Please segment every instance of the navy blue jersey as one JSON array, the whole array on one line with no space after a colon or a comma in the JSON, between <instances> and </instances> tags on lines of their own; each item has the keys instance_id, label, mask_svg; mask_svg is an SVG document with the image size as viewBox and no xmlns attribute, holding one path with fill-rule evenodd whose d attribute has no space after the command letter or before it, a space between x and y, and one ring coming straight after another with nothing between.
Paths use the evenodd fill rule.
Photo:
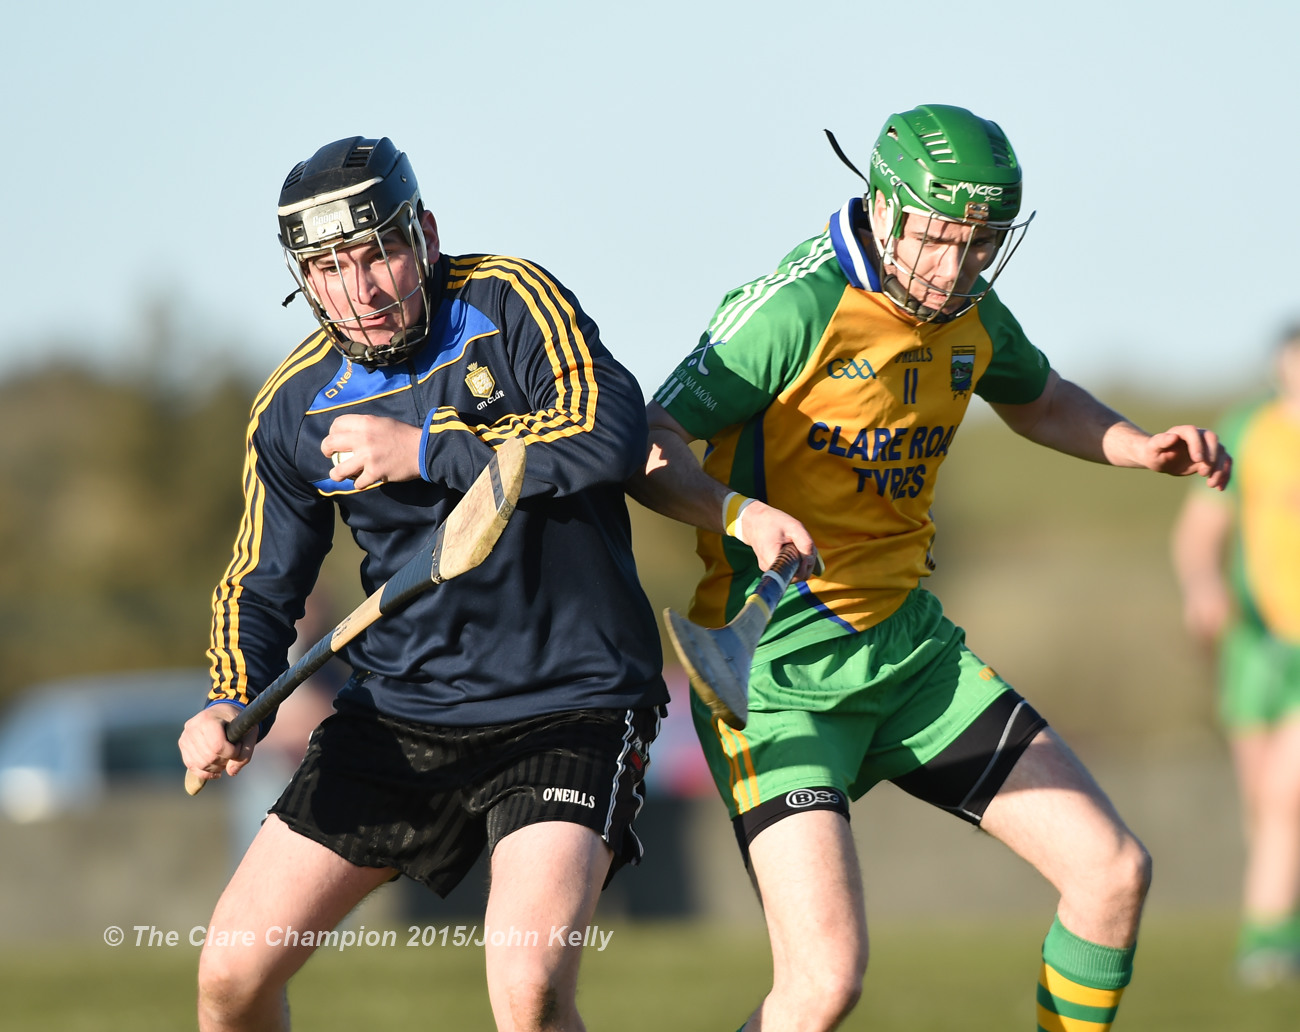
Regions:
<instances>
[{"instance_id":1,"label":"navy blue jersey","mask_svg":"<svg viewBox=\"0 0 1300 1032\"><path fill-rule=\"evenodd\" d=\"M427 343L410 361L372 369L344 358L320 331L303 341L269 379L252 404L244 472L245 509L230 565L216 588L211 642L212 700L243 704L285 669L296 622L331 544L337 508L364 554L360 581L370 594L426 544L502 440L516 436L528 443L527 474L517 510L490 556L479 567L422 594L407 609L379 620L345 648L343 656L360 674L342 691L346 697L394 716L440 725L481 726L585 707L635 708L667 702L656 621L636 576L622 482L646 460L647 434L642 394L634 379L608 352L575 297L538 266L513 257L443 255L431 276L436 307ZM334 419L345 412L384 416L422 427L423 479L357 489L352 481L334 482L320 445Z\"/></svg>"}]
</instances>

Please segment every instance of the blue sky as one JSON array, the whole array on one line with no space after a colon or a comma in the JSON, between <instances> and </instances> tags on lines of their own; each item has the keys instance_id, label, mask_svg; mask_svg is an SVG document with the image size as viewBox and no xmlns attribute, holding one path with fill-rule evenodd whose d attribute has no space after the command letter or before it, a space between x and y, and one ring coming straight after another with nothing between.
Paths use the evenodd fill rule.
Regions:
<instances>
[{"instance_id":1,"label":"blue sky","mask_svg":"<svg viewBox=\"0 0 1300 1032\"><path fill-rule=\"evenodd\" d=\"M1273 334L1300 310L1300 253L1289 233L1290 176L1300 164L1294 105L1300 80L1290 46L1300 35L1300 5L1281 2L1048 5L1022 0L987 5L939 0L922 5L664 2L651 6L577 2L385 6L240 0L185 5L138 0L109 5L50 2L8 14L3 120L10 146L2 176L9 233L0 261L9 313L0 332L0 376L58 353L130 372L151 359L140 343L143 310L163 298L173 307L183 348L170 358L173 375L190 376L215 349L252 375L263 376L312 324L305 304L279 307L291 285L275 240L274 202L286 171L324 142L348 135L389 135L410 155L448 251L522 254L544 265L575 291L648 395L698 336L725 289L764 273L859 188L823 140L829 126L861 167L887 114L924 102L959 103L1001 123L1026 167L1026 204L1039 214L998 291L1063 374L1102 391L1124 385L1210 397L1256 380Z\"/></svg>"}]
</instances>

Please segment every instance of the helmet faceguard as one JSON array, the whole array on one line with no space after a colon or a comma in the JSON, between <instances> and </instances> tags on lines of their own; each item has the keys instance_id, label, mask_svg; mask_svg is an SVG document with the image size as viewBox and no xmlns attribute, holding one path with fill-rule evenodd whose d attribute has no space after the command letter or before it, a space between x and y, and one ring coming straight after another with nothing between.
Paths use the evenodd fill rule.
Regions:
<instances>
[{"instance_id":1,"label":"helmet faceguard","mask_svg":"<svg viewBox=\"0 0 1300 1032\"><path fill-rule=\"evenodd\" d=\"M372 365L394 364L410 356L426 339L431 316L428 250L420 219L422 212L417 183L408 159L388 138L377 140L354 137L330 143L291 170L282 188L277 214L286 264L332 342L346 357ZM377 309L361 304L342 275L331 313L308 271L311 264L338 272L340 252L370 244L375 250L367 261L385 275L394 295L392 302ZM414 255L416 283L404 293L397 288L396 255L404 247ZM396 317L397 327L385 341L374 341L375 330L366 328L363 321L391 315ZM419 317L408 315L418 294Z\"/></svg>"},{"instance_id":2,"label":"helmet faceguard","mask_svg":"<svg viewBox=\"0 0 1300 1032\"><path fill-rule=\"evenodd\" d=\"M986 294L1019 245L1034 213L1017 222L1021 202L1022 172L1009 141L1000 127L961 108L943 105L926 105L889 118L875 143L868 176L863 176L847 159L832 136L831 141L842 160L869 184L869 192L865 200L883 266L892 266L893 274L882 269L882 289L896 304L920 321L946 321L966 310ZM919 273L920 255L939 247L957 247L957 268L965 269L974 248L993 249L970 288L957 290L958 283L935 284ZM909 261L900 257L898 246L908 228L907 217L926 220L918 233L913 224L911 237L917 255ZM970 227L970 233L958 234L956 242L942 243L935 236L953 237L943 224ZM942 296L942 302L927 307L914 294ZM877 220L876 195L884 197L883 219ZM947 311L953 298L962 303Z\"/></svg>"}]
</instances>

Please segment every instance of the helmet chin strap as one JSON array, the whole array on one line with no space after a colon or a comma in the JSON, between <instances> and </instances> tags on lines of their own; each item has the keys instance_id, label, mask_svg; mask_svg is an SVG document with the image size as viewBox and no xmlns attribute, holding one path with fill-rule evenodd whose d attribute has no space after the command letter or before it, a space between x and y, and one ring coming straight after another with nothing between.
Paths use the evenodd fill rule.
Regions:
<instances>
[{"instance_id":1,"label":"helmet chin strap","mask_svg":"<svg viewBox=\"0 0 1300 1032\"><path fill-rule=\"evenodd\" d=\"M338 341L345 342L343 348L350 358L370 364L381 365L399 361L415 351L428 333L428 304L424 314L409 325L402 324L390 336L387 342L382 344L372 344L363 328L357 328L363 339L355 340L347 334L340 323L350 320L332 321L331 331ZM401 306L403 300L366 315L380 314ZM407 299L420 291L418 287Z\"/></svg>"},{"instance_id":2,"label":"helmet chin strap","mask_svg":"<svg viewBox=\"0 0 1300 1032\"><path fill-rule=\"evenodd\" d=\"M873 238L875 233L873 209L874 205L874 199L871 193L871 185L868 179L847 156L841 147L832 131L828 129L823 129L835 153L842 163L847 167L865 183L868 189L864 195L864 207L872 224ZM892 264L893 256L893 240L892 235L885 246L882 258ZM889 201L888 206L888 211L891 215L894 207L894 201Z\"/></svg>"},{"instance_id":3,"label":"helmet chin strap","mask_svg":"<svg viewBox=\"0 0 1300 1032\"><path fill-rule=\"evenodd\" d=\"M367 346L367 360L374 361L376 357L383 359L385 351L402 354L413 353L417 346L428 335L427 312L410 326L399 327L392 335L387 344L379 348Z\"/></svg>"},{"instance_id":4,"label":"helmet chin strap","mask_svg":"<svg viewBox=\"0 0 1300 1032\"><path fill-rule=\"evenodd\" d=\"M971 299L965 299L961 307L950 313L924 306L908 292L896 275L884 273L882 268L881 283L882 291L899 307L921 322L932 323L941 323L949 321L964 313L971 304Z\"/></svg>"},{"instance_id":5,"label":"helmet chin strap","mask_svg":"<svg viewBox=\"0 0 1300 1032\"><path fill-rule=\"evenodd\" d=\"M835 153L843 163L869 186L869 181L846 155L841 147L832 131L828 129L823 129Z\"/></svg>"}]
</instances>

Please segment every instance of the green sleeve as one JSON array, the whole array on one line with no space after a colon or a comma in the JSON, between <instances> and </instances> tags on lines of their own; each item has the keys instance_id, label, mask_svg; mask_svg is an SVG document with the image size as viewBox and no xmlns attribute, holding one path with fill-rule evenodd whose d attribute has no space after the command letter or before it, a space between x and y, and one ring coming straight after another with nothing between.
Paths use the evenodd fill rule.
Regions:
<instances>
[{"instance_id":1,"label":"green sleeve","mask_svg":"<svg viewBox=\"0 0 1300 1032\"><path fill-rule=\"evenodd\" d=\"M695 350L682 361L655 394L654 399L695 438L709 440L726 427L741 424L763 409L801 373L821 338L846 288L842 274L790 275L785 263L773 275L727 293Z\"/></svg>"},{"instance_id":2,"label":"green sleeve","mask_svg":"<svg viewBox=\"0 0 1300 1032\"><path fill-rule=\"evenodd\" d=\"M994 293L990 293L978 303L977 313L992 342L993 355L989 365L975 387L975 393L988 402L1007 404L1027 404L1037 399L1043 392L1050 372L1050 365L1045 355L1028 340L1015 318Z\"/></svg>"}]
</instances>

